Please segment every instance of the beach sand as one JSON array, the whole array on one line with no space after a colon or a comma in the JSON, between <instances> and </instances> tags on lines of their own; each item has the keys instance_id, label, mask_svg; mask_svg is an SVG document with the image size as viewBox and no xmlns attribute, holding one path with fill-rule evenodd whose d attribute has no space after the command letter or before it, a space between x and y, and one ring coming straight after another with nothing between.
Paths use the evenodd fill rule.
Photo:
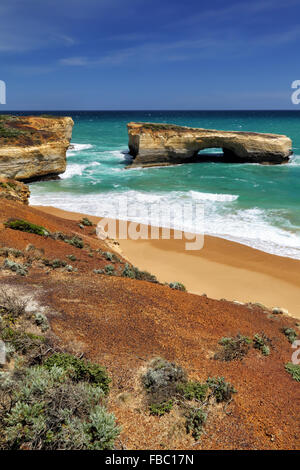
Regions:
<instances>
[{"instance_id":1,"label":"beach sand","mask_svg":"<svg viewBox=\"0 0 300 470\"><path fill-rule=\"evenodd\" d=\"M292 316L300 319L300 261L273 255L236 243L212 236L205 236L203 249L199 251L185 251L186 240L178 240L172 239L172 230L170 240L119 240L120 246L124 256L128 258L130 262L142 270L146 270L155 275L162 282L182 282L190 293L205 294L209 297L216 299L236 300L242 302L258 302L270 307L279 307L287 309ZM34 206L40 210L66 219L79 220L83 214L70 212L47 206ZM88 215L89 219L96 223L101 218Z\"/></svg>"}]
</instances>

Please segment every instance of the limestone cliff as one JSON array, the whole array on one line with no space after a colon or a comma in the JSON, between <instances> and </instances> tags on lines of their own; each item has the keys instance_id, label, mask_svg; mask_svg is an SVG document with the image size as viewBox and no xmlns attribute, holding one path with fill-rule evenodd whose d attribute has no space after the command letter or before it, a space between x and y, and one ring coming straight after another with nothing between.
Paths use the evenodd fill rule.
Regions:
<instances>
[{"instance_id":1,"label":"limestone cliff","mask_svg":"<svg viewBox=\"0 0 300 470\"><path fill-rule=\"evenodd\" d=\"M72 134L73 120L69 117L16 116L4 115L0 115L0 176L10 178L17 180L31 180L56 176L62 173L66 170L66 151L70 144Z\"/></svg>"},{"instance_id":2,"label":"limestone cliff","mask_svg":"<svg viewBox=\"0 0 300 470\"><path fill-rule=\"evenodd\" d=\"M222 131L198 128L190 128L167 124L145 123L136 123L132 122L128 124L129 144L129 152L134 158L131 166L144 166L167 165L186 162L201 161L201 156L198 155L199 151L208 148L222 148L224 153L223 161L232 162L252 162L268 164L277 164L287 162L291 154L292 144L291 139L284 135L255 133L249 132Z\"/></svg>"}]
</instances>

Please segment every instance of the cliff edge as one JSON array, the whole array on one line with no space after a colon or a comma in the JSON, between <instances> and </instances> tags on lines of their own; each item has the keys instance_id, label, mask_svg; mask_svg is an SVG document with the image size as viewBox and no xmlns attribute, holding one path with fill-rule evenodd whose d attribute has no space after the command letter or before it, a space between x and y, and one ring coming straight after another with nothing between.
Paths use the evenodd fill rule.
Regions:
<instances>
[{"instance_id":1,"label":"cliff edge","mask_svg":"<svg viewBox=\"0 0 300 470\"><path fill-rule=\"evenodd\" d=\"M0 115L0 177L12 178L16 180L27 181L39 179L47 177L54 177L62 173L66 170L66 151L70 144L74 122L70 117L62 117L22 116Z\"/></svg>"}]
</instances>

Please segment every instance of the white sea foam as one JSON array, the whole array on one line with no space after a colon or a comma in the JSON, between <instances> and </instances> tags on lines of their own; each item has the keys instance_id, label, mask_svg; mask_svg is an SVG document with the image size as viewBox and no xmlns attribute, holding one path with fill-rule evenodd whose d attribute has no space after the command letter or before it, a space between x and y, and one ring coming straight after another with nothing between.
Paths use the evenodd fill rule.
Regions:
<instances>
[{"instance_id":1,"label":"white sea foam","mask_svg":"<svg viewBox=\"0 0 300 470\"><path fill-rule=\"evenodd\" d=\"M205 201L226 202L231 202L237 200L239 196L238 195L224 194L207 193L190 190L189 193L193 199L201 201Z\"/></svg>"},{"instance_id":2,"label":"white sea foam","mask_svg":"<svg viewBox=\"0 0 300 470\"><path fill-rule=\"evenodd\" d=\"M70 157L76 155L78 151L79 152L85 150L91 149L94 146L91 144L85 144L71 143L71 146L67 152L67 157Z\"/></svg>"},{"instance_id":3,"label":"white sea foam","mask_svg":"<svg viewBox=\"0 0 300 470\"><path fill-rule=\"evenodd\" d=\"M66 179L71 178L74 176L81 176L86 166L87 165L79 164L69 164L67 167L66 171L61 175L60 176L61 179Z\"/></svg>"},{"instance_id":4,"label":"white sea foam","mask_svg":"<svg viewBox=\"0 0 300 470\"><path fill-rule=\"evenodd\" d=\"M150 193L142 191L114 191L96 194L91 194L51 193L46 193L39 191L38 186L33 185L30 203L50 205L67 210L76 211L98 216L127 219L139 222L149 223L149 219L137 210L139 203L149 207L158 202L163 209L162 217L160 221L160 226L167 226L169 208L177 204L183 204L194 199L199 203L203 202L205 215L204 219L205 225L204 230L206 234L212 235L241 243L266 252L282 256L300 259L300 237L294 227L289 227L283 212L278 210L271 210L267 211L259 208L245 209L238 209L234 204L238 196L234 195L203 193L195 191L183 192L178 191L155 193ZM201 233L203 229L195 220L183 227L181 218L175 213L172 218L170 227ZM119 214L117 206L113 204L117 199L128 201L129 213ZM83 169L70 166L69 171L79 173Z\"/></svg>"}]
</instances>

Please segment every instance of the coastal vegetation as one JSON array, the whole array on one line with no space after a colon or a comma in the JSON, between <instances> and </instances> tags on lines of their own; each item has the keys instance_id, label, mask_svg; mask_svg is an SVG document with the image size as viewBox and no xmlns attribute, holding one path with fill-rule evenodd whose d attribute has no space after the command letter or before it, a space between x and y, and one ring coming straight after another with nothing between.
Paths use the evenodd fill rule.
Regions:
<instances>
[{"instance_id":1,"label":"coastal vegetation","mask_svg":"<svg viewBox=\"0 0 300 470\"><path fill-rule=\"evenodd\" d=\"M292 378L298 382L300 382L300 365L298 364L288 363L285 365L285 369L290 375L291 373Z\"/></svg>"},{"instance_id":2,"label":"coastal vegetation","mask_svg":"<svg viewBox=\"0 0 300 470\"><path fill-rule=\"evenodd\" d=\"M203 431L203 428L210 412L214 409L215 404L223 402L229 404L232 400L233 394L238 392L233 386L222 377L208 377L204 383L197 381L188 379L188 375L181 366L161 358L155 358L150 364L146 372L142 377L142 383L147 393L147 402L150 415L155 415L161 417L176 408L177 412L183 416L185 420L185 428L187 433L192 435L195 440L199 439Z\"/></svg>"},{"instance_id":3,"label":"coastal vegetation","mask_svg":"<svg viewBox=\"0 0 300 470\"><path fill-rule=\"evenodd\" d=\"M53 450L59 449L94 450L112 449L120 430L116 424L114 415L108 412L106 408L107 397L111 380L104 367L65 352L61 352L52 335L44 332L50 330L47 318L41 313L31 314L26 301L17 299L2 291L0 295L0 338L5 344L6 358L8 366L0 374L0 449ZM33 332L37 327L38 333Z\"/></svg>"},{"instance_id":4,"label":"coastal vegetation","mask_svg":"<svg viewBox=\"0 0 300 470\"><path fill-rule=\"evenodd\" d=\"M282 331L287 338L290 343L294 343L294 341L296 341L298 337L298 333L295 330L295 329L288 327L284 327L282 330Z\"/></svg>"},{"instance_id":5,"label":"coastal vegetation","mask_svg":"<svg viewBox=\"0 0 300 470\"><path fill-rule=\"evenodd\" d=\"M13 230L24 231L22 232L32 233L41 236L49 236L49 232L43 227L29 222L21 219L11 219L6 222L5 223L5 227Z\"/></svg>"}]
</instances>

